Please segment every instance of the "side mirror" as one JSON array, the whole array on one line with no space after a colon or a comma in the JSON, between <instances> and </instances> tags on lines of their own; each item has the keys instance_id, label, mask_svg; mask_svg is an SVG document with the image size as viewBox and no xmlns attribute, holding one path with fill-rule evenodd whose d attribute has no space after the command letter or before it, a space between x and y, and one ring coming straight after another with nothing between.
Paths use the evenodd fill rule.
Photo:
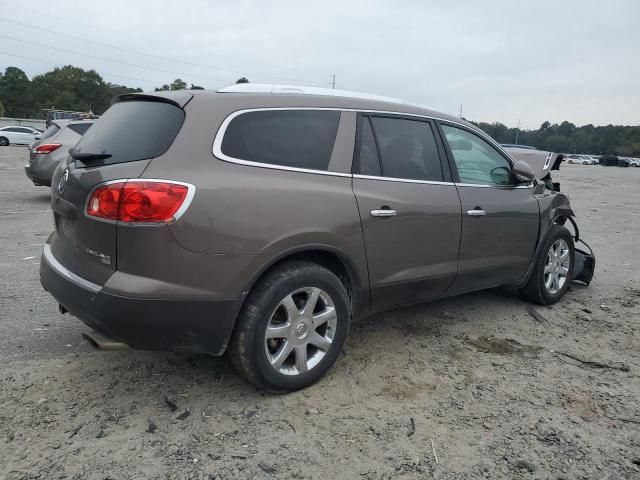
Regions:
<instances>
[{"instance_id":1,"label":"side mirror","mask_svg":"<svg viewBox=\"0 0 640 480\"><path fill-rule=\"evenodd\" d=\"M528 182L532 181L535 177L535 173L531 166L527 163L521 160L516 160L512 170L517 179L524 182Z\"/></svg>"}]
</instances>

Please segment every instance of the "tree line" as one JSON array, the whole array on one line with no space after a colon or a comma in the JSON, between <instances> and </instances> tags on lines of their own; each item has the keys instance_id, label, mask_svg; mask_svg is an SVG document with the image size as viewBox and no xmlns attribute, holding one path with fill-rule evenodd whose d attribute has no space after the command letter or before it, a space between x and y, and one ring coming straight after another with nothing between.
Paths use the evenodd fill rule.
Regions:
<instances>
[{"instance_id":1,"label":"tree line","mask_svg":"<svg viewBox=\"0 0 640 480\"><path fill-rule=\"evenodd\" d=\"M4 73L0 72L0 116L27 118L44 118L43 109L53 108L94 113L100 115L109 107L113 97L126 93L141 92L141 89L107 82L94 70L87 70L69 65L30 78L18 67L7 67ZM561 124L552 124L545 122L536 130L521 130L498 123L472 122L500 143L515 143L532 146L544 150L566 153L611 154L626 156L640 156L640 126L623 126L617 125L597 126L591 125L577 126L564 120ZM156 87L155 91L191 88L201 88L194 85L189 86L181 79L176 79L174 82ZM244 83L249 81L243 77L236 83Z\"/></svg>"},{"instance_id":2,"label":"tree line","mask_svg":"<svg viewBox=\"0 0 640 480\"><path fill-rule=\"evenodd\" d=\"M515 128L510 128L500 123L472 122L500 143L517 143L523 145L528 145L542 150L563 153L606 154L634 157L640 156L640 125L634 126L609 125L603 126L595 126L591 124L581 126L565 121L560 124L551 124L546 120L537 130L519 130Z\"/></svg>"}]
</instances>

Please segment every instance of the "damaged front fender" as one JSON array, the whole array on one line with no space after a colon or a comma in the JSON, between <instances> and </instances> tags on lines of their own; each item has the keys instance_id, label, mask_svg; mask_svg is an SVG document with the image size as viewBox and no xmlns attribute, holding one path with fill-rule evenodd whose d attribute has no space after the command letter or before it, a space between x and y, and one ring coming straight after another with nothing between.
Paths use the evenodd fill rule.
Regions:
<instances>
[{"instance_id":1,"label":"damaged front fender","mask_svg":"<svg viewBox=\"0 0 640 480\"><path fill-rule=\"evenodd\" d=\"M555 189L548 188L549 182L538 181L534 190L540 206L540 227L537 245L532 261L520 285L526 284L540 255L545 254L541 250L551 229L554 224L565 226L568 221L572 225L575 249L574 265L572 271L572 281L577 281L589 285L593 278L595 270L595 256L592 249L580 237L580 232L575 219L575 214L571 207L568 197Z\"/></svg>"}]
</instances>

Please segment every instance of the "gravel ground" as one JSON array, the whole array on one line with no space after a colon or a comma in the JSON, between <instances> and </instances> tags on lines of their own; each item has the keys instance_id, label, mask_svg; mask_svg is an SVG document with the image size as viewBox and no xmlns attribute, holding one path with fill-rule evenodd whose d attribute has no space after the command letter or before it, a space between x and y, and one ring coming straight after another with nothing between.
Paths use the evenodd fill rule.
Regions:
<instances>
[{"instance_id":1,"label":"gravel ground","mask_svg":"<svg viewBox=\"0 0 640 480\"><path fill-rule=\"evenodd\" d=\"M598 255L596 278L590 288L576 286L553 308L535 307L549 322L543 325L527 313L526 306L508 288L482 292L381 314L354 325L341 358L321 383L301 392L276 397L258 392L240 379L225 359L134 351L97 352L80 338L87 329L78 319L57 313L57 305L39 286L38 266L41 247L52 226L47 189L32 186L22 172L26 148L0 148L0 462L0 479L104 479L149 478L159 479L296 478L382 479L387 478L623 479L640 478L640 247L640 169L567 165L556 177L572 198L582 232Z\"/></svg>"}]
</instances>

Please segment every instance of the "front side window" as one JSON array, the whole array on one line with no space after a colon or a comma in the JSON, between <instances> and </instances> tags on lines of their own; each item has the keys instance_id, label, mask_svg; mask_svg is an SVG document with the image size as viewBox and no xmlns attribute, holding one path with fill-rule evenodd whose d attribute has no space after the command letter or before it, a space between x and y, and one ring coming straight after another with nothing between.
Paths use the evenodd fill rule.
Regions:
<instances>
[{"instance_id":1,"label":"front side window","mask_svg":"<svg viewBox=\"0 0 640 480\"><path fill-rule=\"evenodd\" d=\"M502 186L515 184L510 162L487 142L476 135L466 130L448 125L442 125L442 129L451 150L458 172L461 183Z\"/></svg>"},{"instance_id":2,"label":"front side window","mask_svg":"<svg viewBox=\"0 0 640 480\"><path fill-rule=\"evenodd\" d=\"M320 170L327 170L333 150L340 119L340 111L308 110L268 110L243 113L231 120L224 134L221 145L221 151L224 155L240 160L297 168Z\"/></svg>"},{"instance_id":3,"label":"front side window","mask_svg":"<svg viewBox=\"0 0 640 480\"><path fill-rule=\"evenodd\" d=\"M443 181L443 172L432 128L429 122L409 120L399 118L379 117L372 117L371 119L381 159L382 175L386 177L432 181Z\"/></svg>"}]
</instances>

